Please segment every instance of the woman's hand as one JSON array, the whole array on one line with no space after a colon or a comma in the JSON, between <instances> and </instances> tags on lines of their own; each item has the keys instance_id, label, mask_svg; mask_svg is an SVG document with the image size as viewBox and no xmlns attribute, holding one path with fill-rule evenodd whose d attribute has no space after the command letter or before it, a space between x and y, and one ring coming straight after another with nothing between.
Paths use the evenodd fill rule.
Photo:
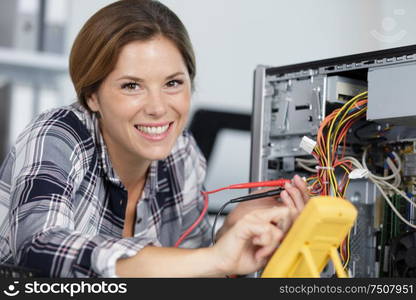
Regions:
<instances>
[{"instance_id":1,"label":"woman's hand","mask_svg":"<svg viewBox=\"0 0 416 300\"><path fill-rule=\"evenodd\" d=\"M214 246L210 248L217 268L222 274L246 274L254 272L265 266L265 265L280 243L283 237L290 226L292 218L288 207L280 206L282 207L276 207L253 210L245 215L223 234Z\"/></svg>"},{"instance_id":2,"label":"woman's hand","mask_svg":"<svg viewBox=\"0 0 416 300\"><path fill-rule=\"evenodd\" d=\"M249 213L256 209L262 209L286 206L289 210L293 222L302 210L309 199L309 195L306 183L296 174L292 180L292 184L285 184L285 189L280 195L282 202L276 201L276 197L268 197L239 203L229 214L226 219L222 228L218 231L217 236L218 237L225 233L230 228L239 220ZM272 188L266 189L259 190L253 193L259 193L267 190L271 190Z\"/></svg>"},{"instance_id":3,"label":"woman's hand","mask_svg":"<svg viewBox=\"0 0 416 300\"><path fill-rule=\"evenodd\" d=\"M306 182L296 174L292 180L292 184L286 183L284 188L286 189L282 192L280 196L284 204L290 209L293 220L297 217L303 209L305 205L308 201L310 197Z\"/></svg>"}]
</instances>

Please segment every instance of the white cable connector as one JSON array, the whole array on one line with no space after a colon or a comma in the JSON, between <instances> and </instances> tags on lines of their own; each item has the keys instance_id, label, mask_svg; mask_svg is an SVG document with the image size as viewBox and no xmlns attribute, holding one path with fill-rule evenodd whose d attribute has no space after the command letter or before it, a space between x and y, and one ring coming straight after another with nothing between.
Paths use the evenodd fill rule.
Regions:
<instances>
[{"instance_id":1,"label":"white cable connector","mask_svg":"<svg viewBox=\"0 0 416 300\"><path fill-rule=\"evenodd\" d=\"M303 136L302 141L301 139L300 147L307 152L307 153L312 154L313 150L315 147L317 143L312 139L306 136Z\"/></svg>"},{"instance_id":2,"label":"white cable connector","mask_svg":"<svg viewBox=\"0 0 416 300\"><path fill-rule=\"evenodd\" d=\"M368 178L369 174L369 171L365 169L364 169L359 168L355 169L349 173L349 178L351 179L355 179Z\"/></svg>"}]
</instances>

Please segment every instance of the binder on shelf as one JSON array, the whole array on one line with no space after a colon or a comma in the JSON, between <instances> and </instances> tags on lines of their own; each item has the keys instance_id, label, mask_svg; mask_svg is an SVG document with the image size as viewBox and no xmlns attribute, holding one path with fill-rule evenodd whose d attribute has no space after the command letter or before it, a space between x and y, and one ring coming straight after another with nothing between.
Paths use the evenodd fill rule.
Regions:
<instances>
[{"instance_id":1,"label":"binder on shelf","mask_svg":"<svg viewBox=\"0 0 416 300\"><path fill-rule=\"evenodd\" d=\"M14 46L15 36L16 19L17 11L17 1L13 0L2 0L0 3L0 47L6 47L10 48Z\"/></svg>"},{"instance_id":2,"label":"binder on shelf","mask_svg":"<svg viewBox=\"0 0 416 300\"><path fill-rule=\"evenodd\" d=\"M49 53L62 54L65 52L65 45L66 27L68 16L69 0L0 0L0 47L14 48L19 50L49 52Z\"/></svg>"},{"instance_id":3,"label":"binder on shelf","mask_svg":"<svg viewBox=\"0 0 416 300\"><path fill-rule=\"evenodd\" d=\"M16 13L15 36L15 40L14 44L15 48L22 50L35 51L38 49L38 40L40 32L40 0L17 0L16 3Z\"/></svg>"},{"instance_id":4,"label":"binder on shelf","mask_svg":"<svg viewBox=\"0 0 416 300\"><path fill-rule=\"evenodd\" d=\"M61 54L63 54L65 50L65 46L66 26L68 14L68 10L69 4L67 0L46 0L45 15L43 27L44 28L43 35L42 44L41 50L47 52Z\"/></svg>"}]
</instances>

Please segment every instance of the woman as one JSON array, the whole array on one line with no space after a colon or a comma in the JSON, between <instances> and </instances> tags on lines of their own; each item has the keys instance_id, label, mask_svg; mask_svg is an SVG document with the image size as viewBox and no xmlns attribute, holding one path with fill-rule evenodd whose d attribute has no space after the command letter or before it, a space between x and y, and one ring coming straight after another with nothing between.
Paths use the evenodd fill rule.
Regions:
<instances>
[{"instance_id":1,"label":"woman","mask_svg":"<svg viewBox=\"0 0 416 300\"><path fill-rule=\"evenodd\" d=\"M227 218L214 246L210 247L209 231L210 227L207 216L177 249L172 247L181 234L194 222L201 212L203 204L201 194L205 172L205 162L191 135L184 130L188 114L195 71L194 55L188 35L181 21L168 8L156 1L136 0L122 0L114 3L102 9L89 19L76 38L70 56L70 73L79 101L72 105L45 112L32 122L20 136L0 170L0 200L4 222L1 227L1 261L40 270L43 276L75 277L98 276L109 277L120 276L195 277L220 276L251 273L263 267L308 198L305 183L297 176L281 195L284 205L279 206L273 198L239 205Z\"/></svg>"}]
</instances>

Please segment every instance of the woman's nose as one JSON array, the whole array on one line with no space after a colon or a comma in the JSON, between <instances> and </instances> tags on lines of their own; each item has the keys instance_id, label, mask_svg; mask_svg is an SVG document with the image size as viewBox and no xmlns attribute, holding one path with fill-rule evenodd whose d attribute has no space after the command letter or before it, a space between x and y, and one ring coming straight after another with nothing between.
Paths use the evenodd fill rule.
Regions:
<instances>
[{"instance_id":1,"label":"woman's nose","mask_svg":"<svg viewBox=\"0 0 416 300\"><path fill-rule=\"evenodd\" d=\"M156 117L163 116L167 111L167 104L165 99L160 91L151 91L148 96L146 100L146 103L144 107L144 112L148 115Z\"/></svg>"}]
</instances>

